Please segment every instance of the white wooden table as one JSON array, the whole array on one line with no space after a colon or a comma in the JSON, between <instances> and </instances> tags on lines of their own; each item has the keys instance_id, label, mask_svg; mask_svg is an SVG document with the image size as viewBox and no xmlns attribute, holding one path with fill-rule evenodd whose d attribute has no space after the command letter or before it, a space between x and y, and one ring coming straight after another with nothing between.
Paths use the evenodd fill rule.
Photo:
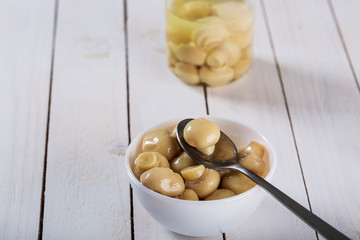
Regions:
<instances>
[{"instance_id":1,"label":"white wooden table","mask_svg":"<svg viewBox=\"0 0 360 240\"><path fill-rule=\"evenodd\" d=\"M360 13L360 0L288 0L256 1L256 14L254 60L253 67L242 79L224 87L210 88L188 86L176 78L167 67L164 28L164 0L0 0L0 239L188 239L165 229L152 219L132 195L124 168L124 152L131 139L144 129L163 120L209 114L222 116L244 122L263 133L275 146L279 163L274 184L352 239L360 239ZM315 232L270 196L266 197L257 212L238 229L208 239L322 239Z\"/></svg>"}]
</instances>

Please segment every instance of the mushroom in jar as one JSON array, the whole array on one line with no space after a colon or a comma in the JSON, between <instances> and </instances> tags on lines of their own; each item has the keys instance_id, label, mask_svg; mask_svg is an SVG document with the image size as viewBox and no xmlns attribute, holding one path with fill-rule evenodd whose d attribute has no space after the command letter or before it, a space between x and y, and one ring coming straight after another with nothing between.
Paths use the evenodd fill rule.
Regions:
<instances>
[{"instance_id":1,"label":"mushroom in jar","mask_svg":"<svg viewBox=\"0 0 360 240\"><path fill-rule=\"evenodd\" d=\"M197 47L192 43L188 44L182 44L176 48L174 49L174 53L177 59L178 59L184 63L199 66L203 65L205 62L207 54L207 52L198 47Z\"/></svg>"},{"instance_id":2,"label":"mushroom in jar","mask_svg":"<svg viewBox=\"0 0 360 240\"><path fill-rule=\"evenodd\" d=\"M220 67L226 65L228 60L226 52L220 50L215 48L209 54L206 61L207 65L214 68Z\"/></svg>"},{"instance_id":3,"label":"mushroom in jar","mask_svg":"<svg viewBox=\"0 0 360 240\"><path fill-rule=\"evenodd\" d=\"M207 65L213 68L216 68L221 67L226 65L229 66L233 66L240 59L241 55L241 50L237 44L229 40L225 40L213 49L209 54L206 61Z\"/></svg>"},{"instance_id":4,"label":"mushroom in jar","mask_svg":"<svg viewBox=\"0 0 360 240\"><path fill-rule=\"evenodd\" d=\"M221 18L226 19L232 19L236 18L240 16L248 10L247 6L244 4L240 2L230 1L226 2L220 3L212 6L212 10L213 14Z\"/></svg>"},{"instance_id":5,"label":"mushroom in jar","mask_svg":"<svg viewBox=\"0 0 360 240\"><path fill-rule=\"evenodd\" d=\"M176 76L177 76L185 82L189 84L196 84L200 83L200 78L198 73L198 69L193 65L184 63L183 62L179 62L175 64L174 70L173 70Z\"/></svg>"},{"instance_id":6,"label":"mushroom in jar","mask_svg":"<svg viewBox=\"0 0 360 240\"><path fill-rule=\"evenodd\" d=\"M210 86L217 86L222 85L228 83L232 80L234 79L234 69L229 67L230 66L225 65L225 66L217 68L209 68L208 66L204 66L200 69L199 73L201 82L205 83Z\"/></svg>"},{"instance_id":7,"label":"mushroom in jar","mask_svg":"<svg viewBox=\"0 0 360 240\"><path fill-rule=\"evenodd\" d=\"M211 14L211 10L210 5L208 2L204 1L188 1L190 2L186 2L183 6L183 10L181 14L183 17L189 20L195 20L209 16Z\"/></svg>"},{"instance_id":8,"label":"mushroom in jar","mask_svg":"<svg viewBox=\"0 0 360 240\"><path fill-rule=\"evenodd\" d=\"M201 18L196 21L200 23L211 24L215 24L220 23L224 20L216 16L209 16L207 17Z\"/></svg>"},{"instance_id":9,"label":"mushroom in jar","mask_svg":"<svg viewBox=\"0 0 360 240\"><path fill-rule=\"evenodd\" d=\"M192 34L192 39L195 44L200 47L204 49L210 49L220 43L226 38L228 34L227 30L224 26L218 25L213 25L211 26L205 25L195 29Z\"/></svg>"},{"instance_id":10,"label":"mushroom in jar","mask_svg":"<svg viewBox=\"0 0 360 240\"><path fill-rule=\"evenodd\" d=\"M248 71L251 64L251 58L243 58L245 59L240 59L238 62L237 61L233 67L234 73L234 78L237 78L243 75Z\"/></svg>"}]
</instances>

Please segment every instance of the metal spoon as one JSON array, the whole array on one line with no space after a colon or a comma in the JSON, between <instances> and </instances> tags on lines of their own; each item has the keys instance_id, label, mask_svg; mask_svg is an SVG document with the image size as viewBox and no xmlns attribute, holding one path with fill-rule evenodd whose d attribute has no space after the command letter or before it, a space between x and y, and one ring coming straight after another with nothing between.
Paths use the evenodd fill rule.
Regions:
<instances>
[{"instance_id":1,"label":"metal spoon","mask_svg":"<svg viewBox=\"0 0 360 240\"><path fill-rule=\"evenodd\" d=\"M217 170L230 169L237 170L244 174L264 189L305 222L324 237L328 239L350 239L320 218L308 210L261 177L250 170L238 164L238 155L236 147L230 138L221 132L220 140L218 142L215 146L215 151L213 154L209 155L204 154L188 144L185 140L183 134L186 124L194 119L184 119L177 126L177 137L182 148L196 163L204 165L205 167Z\"/></svg>"}]
</instances>

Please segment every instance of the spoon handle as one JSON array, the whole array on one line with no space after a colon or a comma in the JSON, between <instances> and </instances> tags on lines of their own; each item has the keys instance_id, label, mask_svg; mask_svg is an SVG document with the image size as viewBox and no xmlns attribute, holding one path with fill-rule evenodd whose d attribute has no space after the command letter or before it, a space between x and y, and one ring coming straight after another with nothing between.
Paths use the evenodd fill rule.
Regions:
<instances>
[{"instance_id":1,"label":"spoon handle","mask_svg":"<svg viewBox=\"0 0 360 240\"><path fill-rule=\"evenodd\" d=\"M343 239L349 239L349 238L330 225L320 218L305 208L301 205L264 179L248 169L244 168L240 165L234 166L234 168L247 176L256 183L263 188L275 198L279 201L291 211L305 222L324 237L327 239L332 239L336 240Z\"/></svg>"}]
</instances>

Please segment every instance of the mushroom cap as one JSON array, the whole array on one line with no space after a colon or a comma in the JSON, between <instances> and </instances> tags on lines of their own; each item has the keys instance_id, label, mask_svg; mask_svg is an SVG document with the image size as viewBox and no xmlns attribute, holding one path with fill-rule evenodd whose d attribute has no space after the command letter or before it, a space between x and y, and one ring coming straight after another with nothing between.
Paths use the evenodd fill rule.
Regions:
<instances>
[{"instance_id":1,"label":"mushroom cap","mask_svg":"<svg viewBox=\"0 0 360 240\"><path fill-rule=\"evenodd\" d=\"M233 68L230 67L225 65L225 66L217 68L209 68L208 66L204 66L200 69L199 74L201 82L202 82L210 86L217 86L222 85L228 83L233 79L234 79L234 72Z\"/></svg>"},{"instance_id":2,"label":"mushroom cap","mask_svg":"<svg viewBox=\"0 0 360 240\"><path fill-rule=\"evenodd\" d=\"M220 138L220 130L218 126L210 121L204 118L198 118L191 121L185 126L184 133L184 138L187 143L192 146L196 148L201 148L199 149L207 148L211 146L216 144Z\"/></svg>"}]
</instances>

